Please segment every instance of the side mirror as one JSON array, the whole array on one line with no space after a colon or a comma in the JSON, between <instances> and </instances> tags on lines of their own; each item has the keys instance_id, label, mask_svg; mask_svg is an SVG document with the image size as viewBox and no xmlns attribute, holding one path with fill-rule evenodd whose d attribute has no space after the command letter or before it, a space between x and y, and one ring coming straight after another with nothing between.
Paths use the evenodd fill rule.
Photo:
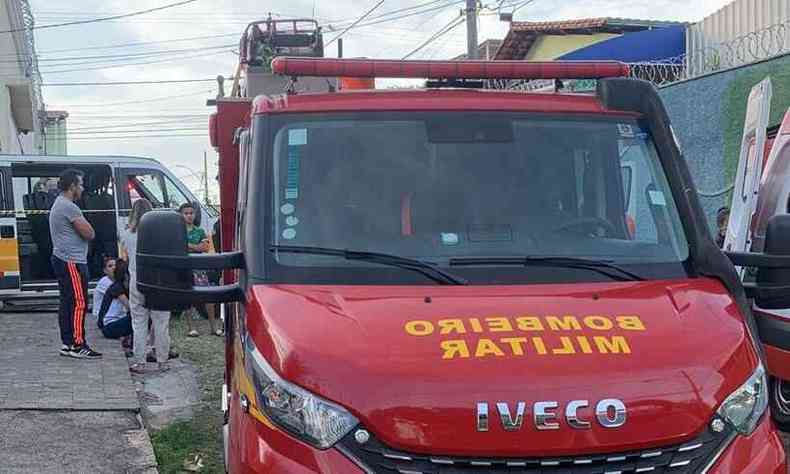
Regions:
<instances>
[{"instance_id":1,"label":"side mirror","mask_svg":"<svg viewBox=\"0 0 790 474\"><path fill-rule=\"evenodd\" d=\"M241 253L188 255L186 230L183 219L180 214L174 211L151 211L144 215L138 227L137 258L137 286L146 299L146 306L155 310L182 310L199 303L221 303L239 301L244 297L238 284L220 286L194 287L194 270L225 270L243 268L243 261Z\"/></svg>"},{"instance_id":2,"label":"side mirror","mask_svg":"<svg viewBox=\"0 0 790 474\"><path fill-rule=\"evenodd\" d=\"M765 309L790 309L790 268L778 268L760 267L757 274L757 293L755 301L758 307ZM790 256L790 215L784 214L775 216L770 219L767 227L764 251L767 257L781 256L785 257Z\"/></svg>"}]
</instances>

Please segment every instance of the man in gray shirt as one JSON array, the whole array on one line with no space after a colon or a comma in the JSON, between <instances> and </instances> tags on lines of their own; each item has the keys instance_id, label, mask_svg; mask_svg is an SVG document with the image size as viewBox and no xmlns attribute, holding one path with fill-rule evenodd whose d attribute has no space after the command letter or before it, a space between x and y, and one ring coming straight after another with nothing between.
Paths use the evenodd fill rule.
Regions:
<instances>
[{"instance_id":1,"label":"man in gray shirt","mask_svg":"<svg viewBox=\"0 0 790 474\"><path fill-rule=\"evenodd\" d=\"M87 307L88 274L87 259L89 242L95 238L95 231L84 217L81 210L74 202L82 196L83 186L83 172L69 168L60 175L58 186L60 192L50 211L49 224L53 245L52 266L59 283L60 300L59 321L62 343L60 354L64 356L82 359L92 359L101 358L101 354L92 350L85 341L85 315Z\"/></svg>"}]
</instances>

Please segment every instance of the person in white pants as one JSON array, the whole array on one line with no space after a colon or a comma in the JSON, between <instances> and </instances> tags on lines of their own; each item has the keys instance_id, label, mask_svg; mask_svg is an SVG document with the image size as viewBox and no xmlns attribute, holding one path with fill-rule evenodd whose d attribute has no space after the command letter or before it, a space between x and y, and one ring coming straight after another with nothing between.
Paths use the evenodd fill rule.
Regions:
<instances>
[{"instance_id":1,"label":"person in white pants","mask_svg":"<svg viewBox=\"0 0 790 474\"><path fill-rule=\"evenodd\" d=\"M152 209L151 203L145 199L138 199L132 207L126 232L121 235L122 249L128 259L130 278L130 308L134 340L133 348L134 354L134 362L129 370L138 373L145 371L146 352L148 339L149 319L153 324L154 345L159 370L166 370L170 349L170 341L169 328L170 312L151 310L145 306L145 297L139 291L137 287L136 268L137 238L137 228L143 215Z\"/></svg>"}]
</instances>

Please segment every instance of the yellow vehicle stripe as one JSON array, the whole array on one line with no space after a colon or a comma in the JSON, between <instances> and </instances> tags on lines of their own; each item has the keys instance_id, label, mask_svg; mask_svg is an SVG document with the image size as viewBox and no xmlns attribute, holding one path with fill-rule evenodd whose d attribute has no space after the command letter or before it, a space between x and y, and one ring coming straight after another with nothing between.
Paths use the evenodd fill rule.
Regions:
<instances>
[{"instance_id":1,"label":"yellow vehicle stripe","mask_svg":"<svg viewBox=\"0 0 790 474\"><path fill-rule=\"evenodd\" d=\"M19 272L20 268L19 266L18 245L17 239L12 239L0 239L0 272Z\"/></svg>"}]
</instances>

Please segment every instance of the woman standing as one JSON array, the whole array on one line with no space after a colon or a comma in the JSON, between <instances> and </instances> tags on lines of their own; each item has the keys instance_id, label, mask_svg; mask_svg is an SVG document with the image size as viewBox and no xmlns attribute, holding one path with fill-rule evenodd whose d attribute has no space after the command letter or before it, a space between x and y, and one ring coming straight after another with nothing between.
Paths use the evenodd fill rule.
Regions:
<instances>
[{"instance_id":1,"label":"woman standing","mask_svg":"<svg viewBox=\"0 0 790 474\"><path fill-rule=\"evenodd\" d=\"M149 319L152 323L156 356L159 370L166 370L170 349L169 323L170 313L166 311L159 311L151 310L145 307L145 298L139 291L137 287L136 268L137 238L137 229L144 214L152 210L151 203L145 199L138 199L132 207L126 232L121 237L122 249L128 263L130 278L130 302L133 332L134 362L130 368L131 372L140 373L145 370L146 344L148 339Z\"/></svg>"}]
</instances>

